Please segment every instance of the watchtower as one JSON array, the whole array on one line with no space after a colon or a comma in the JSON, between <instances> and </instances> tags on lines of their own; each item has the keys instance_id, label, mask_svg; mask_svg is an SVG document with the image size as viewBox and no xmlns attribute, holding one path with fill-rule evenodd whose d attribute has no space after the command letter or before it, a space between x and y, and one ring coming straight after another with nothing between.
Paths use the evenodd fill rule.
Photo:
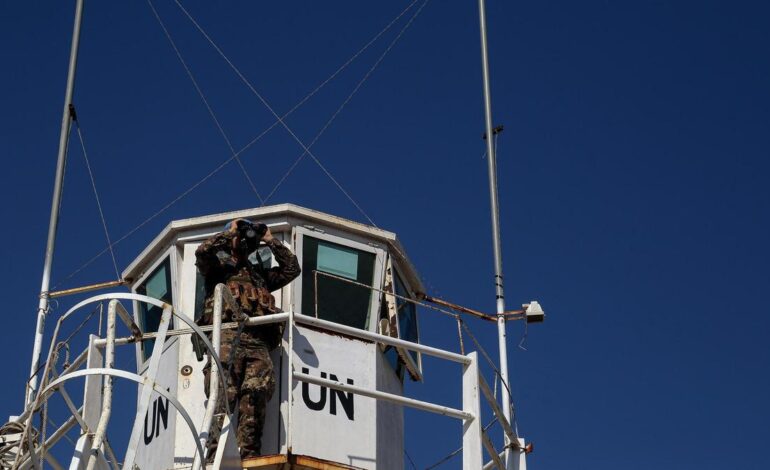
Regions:
<instances>
[{"instance_id":1,"label":"watchtower","mask_svg":"<svg viewBox=\"0 0 770 470\"><path fill-rule=\"evenodd\" d=\"M43 459L59 470L58 458L70 458L70 470L116 470L121 459L125 468L149 470L201 468L215 413L224 378L220 372L229 359L219 356L221 330L275 323L285 325L281 345L272 352L277 388L267 407L262 440L262 457L241 461L232 424L238 421L237 412L226 410L212 469L304 470L309 469L402 469L404 452L403 405L453 418L462 422L462 469L505 468L505 453L512 454L507 468L525 470L527 446L518 436L480 372L477 352L457 353L421 344L416 306L441 305L494 322L498 318L425 295L418 276L394 233L300 207L285 204L171 222L122 273L125 280L107 285L128 284L131 292L105 293L81 300L58 317L41 375L40 387L24 413L11 419L20 432L5 442L12 442L16 453L6 453L16 469L39 468ZM221 284L215 287L213 325L202 327L195 324L204 307L204 282L195 265L197 246L238 217L267 223L275 237L297 254L303 274L274 295L279 312L222 323L223 310L240 310L226 287ZM457 409L404 396L404 379L422 380L422 354L461 365L462 408ZM36 431L35 422L49 422L48 404L54 395L61 395L70 416L48 435L46 425ZM481 396L504 432L505 451L499 453L482 423ZM113 416L127 418L136 403L129 440L124 446L106 435ZM507 318L542 322L543 312L535 301L512 313ZM112 388L115 378L139 384L138 396L118 397ZM135 355L136 371L116 369L116 348ZM70 454L52 448L76 426L81 430ZM250 261L268 267L277 264L266 246L251 254ZM85 378L80 404L64 387L65 382ZM95 333L75 335L98 310L102 313ZM207 361L202 346L212 360L210 388L204 390L203 369ZM50 295L71 295L105 287L99 283ZM62 328L85 316L85 320L63 341ZM79 350L72 341L87 336L85 348L70 361L69 351ZM490 461L484 465L482 448L486 449Z\"/></svg>"},{"instance_id":2,"label":"watchtower","mask_svg":"<svg viewBox=\"0 0 770 470\"><path fill-rule=\"evenodd\" d=\"M296 468L319 468L322 463L335 468L396 469L403 468L403 407L325 385L329 381L401 396L405 379L422 380L420 353L366 339L366 334L383 334L418 344L419 330L415 305L407 301L423 290L420 280L394 233L289 204L284 204L171 222L124 271L132 292L161 300L195 321L203 310L203 280L195 265L195 250L202 241L222 230L226 223L240 217L268 224L272 233L298 256L303 271L298 279L274 294L278 309L305 319L284 330L283 345L272 352L276 378L276 391L268 404L262 443L264 457L250 464L255 468L283 468L278 465L293 459ZM151 399L135 460L141 468L189 467L195 459L196 445L184 422L168 401L156 393ZM166 340L155 381L176 397L195 423L203 422L206 402L202 369L207 361L197 356L189 336L177 336ZM145 335L159 329L163 308L134 301L134 320ZM136 343L137 374L146 374L154 344L152 339ZM252 254L251 260L271 267L275 263L267 246ZM290 381L289 368L299 380ZM184 327L178 321L168 329Z\"/></svg>"}]
</instances>

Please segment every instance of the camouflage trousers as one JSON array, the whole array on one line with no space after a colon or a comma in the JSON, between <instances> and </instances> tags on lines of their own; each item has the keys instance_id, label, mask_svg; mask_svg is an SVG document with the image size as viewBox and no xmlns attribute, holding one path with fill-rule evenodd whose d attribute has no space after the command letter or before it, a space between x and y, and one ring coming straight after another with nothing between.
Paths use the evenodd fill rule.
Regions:
<instances>
[{"instance_id":1,"label":"camouflage trousers","mask_svg":"<svg viewBox=\"0 0 770 470\"><path fill-rule=\"evenodd\" d=\"M261 440L265 417L266 405L272 396L275 388L275 380L273 374L273 366L268 346L252 332L245 330L241 333L236 345L237 332L233 330L222 330L221 337L220 359L225 369L224 374L227 379L226 395L233 418L238 414L237 440L242 459L258 456L261 452ZM223 419L226 409L220 392L220 397L207 446L208 450L207 454L212 460L215 453ZM210 358L204 369L204 384L207 397L208 395L211 363Z\"/></svg>"}]
</instances>

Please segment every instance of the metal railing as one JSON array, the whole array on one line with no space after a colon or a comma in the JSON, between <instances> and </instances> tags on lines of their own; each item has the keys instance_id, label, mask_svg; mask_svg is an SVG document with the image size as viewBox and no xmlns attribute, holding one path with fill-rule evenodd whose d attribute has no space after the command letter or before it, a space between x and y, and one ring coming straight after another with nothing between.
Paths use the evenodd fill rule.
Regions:
<instances>
[{"instance_id":1,"label":"metal railing","mask_svg":"<svg viewBox=\"0 0 770 470\"><path fill-rule=\"evenodd\" d=\"M112 402L112 378L117 377L138 383L141 387L134 423L122 467L133 468L143 424L142 420L148 410L152 394L157 393L170 402L188 425L196 445L196 456L193 468L201 468L206 456L204 448L216 404L219 389L227 390L226 376L218 373L223 367L218 355L223 301L232 309L237 305L224 285L218 285L215 292L215 308L214 323L211 328L213 345L202 330L190 319L174 310L172 306L156 299L142 295L121 293L99 295L85 300L77 304L60 317L55 328L41 382L41 388L32 403L17 420L25 424L21 441L27 443L27 454L18 451L13 469L41 468L41 458L45 458L54 467L60 466L46 449L54 445L77 424L81 426L82 434L78 446L87 451L86 470L92 470L107 452L114 469L118 469L117 461L106 437L106 430L111 416ZM177 334L196 334L206 348L212 362L210 393L213 399L209 400L202 428L207 430L199 433L189 414L173 395L156 382L157 375L166 338ZM106 338L102 339L92 336L88 347L65 372L59 375L54 369L54 358L59 332L63 323L84 306L109 300ZM72 416L36 449L31 430L34 415L54 393L60 393ZM151 338L156 339L146 372L143 376L127 371L114 369L115 346ZM102 385L92 379L104 376L104 384L99 394L100 407L96 413L98 419L95 425L88 422L93 403L77 409L64 387L65 382L80 377L86 377L86 388ZM152 334L143 334L119 301L128 300L147 304L163 309L158 330ZM116 338L116 319L119 315L131 332L131 337ZM91 356L100 347L104 348L104 367L93 367ZM179 331L170 331L169 327L172 316L177 318L189 328ZM226 399L224 403L229 418L230 412ZM87 360L87 368L77 370Z\"/></svg>"},{"instance_id":2,"label":"metal railing","mask_svg":"<svg viewBox=\"0 0 770 470\"><path fill-rule=\"evenodd\" d=\"M14 469L41 468L41 459L45 458L55 468L60 467L48 450L75 426L80 426L82 433L79 443L88 470L93 470L99 462L109 461L113 469L118 470L117 460L105 433L112 414L113 378L117 377L138 383L140 387L137 409L122 468L133 468L137 455L137 449L152 395L157 393L170 402L186 423L194 439L196 448L192 468L202 468L206 458L206 447L221 391L228 389L219 355L221 330L238 328L239 324L254 325L288 322L288 380L309 383L458 419L463 422L463 470L477 470L496 467L505 470L502 462L481 424L481 396L486 399L510 442L519 443L515 432L503 415L489 387L479 373L478 353L460 354L290 311L258 317L245 317L236 322L221 323L224 309L237 313L240 309L227 288L220 283L215 289L213 325L201 327L162 301L144 295L121 293L99 295L80 302L65 313L57 322L41 383L41 389L30 407L17 421L26 423L22 439L28 443L26 456L18 452ZM347 384L294 371L295 330L297 326L310 327L420 353L462 365L462 410L377 390ZM174 395L159 385L156 381L166 338L195 334L205 346L212 361L209 395L202 423L198 430L188 413ZM87 349L81 353L65 371L57 375L53 359L61 324L86 305L104 301L109 301L106 336L102 338L92 335ZM34 415L55 392L62 396L72 416L36 449L30 432ZM146 373L142 375L114 368L115 347L155 338ZM163 309L157 332L142 333L122 304L120 300L140 302ZM66 382L79 377L86 377L86 387L102 387L95 379L103 377L103 388L98 395L99 409L93 413L93 402L78 408L64 388ZM293 438L293 393L288 393L286 440L287 450L291 453ZM214 469L222 460L229 427L225 421L214 461ZM117 318L121 319L131 334L124 337L116 336ZM187 328L169 329L172 317L179 319ZM103 367L92 357L97 349L104 351ZM492 460L484 466L482 448L486 448ZM228 400L224 399L227 420L231 420ZM79 369L85 362L87 368Z\"/></svg>"},{"instance_id":3,"label":"metal railing","mask_svg":"<svg viewBox=\"0 0 770 470\"><path fill-rule=\"evenodd\" d=\"M463 364L463 410L458 410L383 392L370 390L297 372L290 367L290 379L292 384L294 379L317 385L361 395L464 420L463 441L463 469L478 468L471 462L480 461L475 455L479 444L484 447L491 460L480 468L506 470L503 460L506 450L498 453L487 433L477 418L481 408L465 402L469 393L478 400L479 390L494 414L496 420L502 427L506 443L506 449L510 448L520 454L524 451L517 435L488 385L479 372L477 353L463 355L340 324L319 319L318 284L318 275L370 290L386 296L453 316L457 319L457 315L438 307L395 293L392 289L381 289L326 272L313 270L314 301L314 317L298 314L294 315L294 322L321 328L350 336L373 341L397 348L422 353L439 358ZM466 374L476 375L476 379L466 383ZM484 314L463 308L464 312L479 316ZM469 443L465 437L469 433L473 436ZM477 412L473 413L466 411L468 406ZM469 422L475 422L471 428L466 430ZM474 447L472 452L469 445Z\"/></svg>"},{"instance_id":4,"label":"metal railing","mask_svg":"<svg viewBox=\"0 0 770 470\"><path fill-rule=\"evenodd\" d=\"M482 440L482 430L480 420L479 374L477 353L473 352L466 355L462 355L423 345L339 324L305 315L293 313L290 317L290 324L306 325L362 339L378 342L395 347L399 347L461 364L463 368L462 377L463 383L462 410L409 398L399 395L350 385L294 371L290 363L289 372L290 384L295 380L323 386L401 405L463 420L463 470L480 470L482 462L481 444ZM289 351L293 351L293 335L289 335ZM292 424L290 419L287 435L291 436L290 428ZM289 411L292 407L291 396L289 393ZM291 449L291 440L287 443Z\"/></svg>"}]
</instances>

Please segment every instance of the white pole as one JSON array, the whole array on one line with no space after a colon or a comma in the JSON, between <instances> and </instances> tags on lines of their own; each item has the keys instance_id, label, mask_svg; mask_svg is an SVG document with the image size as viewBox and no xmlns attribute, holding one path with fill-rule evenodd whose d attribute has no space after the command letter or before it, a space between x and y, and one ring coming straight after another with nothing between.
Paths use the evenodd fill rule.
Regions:
<instances>
[{"instance_id":1,"label":"white pole","mask_svg":"<svg viewBox=\"0 0 770 470\"><path fill-rule=\"evenodd\" d=\"M506 323L502 314L505 310L502 268L502 258L500 234L497 181L496 157L493 139L494 135L492 117L487 38L487 30L485 10L485 0L479 0L479 10L484 98L488 173L490 188L490 197L495 275L496 303L499 350L499 363L501 379L505 384L510 384L508 372L506 332ZM511 423L510 400L506 386L502 386L501 403L505 419ZM513 469L513 460L510 452L510 448L506 447L505 458L507 470ZM509 444L507 436L504 441Z\"/></svg>"},{"instance_id":2,"label":"white pole","mask_svg":"<svg viewBox=\"0 0 770 470\"><path fill-rule=\"evenodd\" d=\"M26 391L25 406L30 405L35 397L38 380L37 375L40 359L46 315L49 307L49 299L48 294L61 199L69 136L72 119L70 108L72 103L82 16L84 0L76 0L76 7L66 89L61 126L56 172L46 249L35 335L30 372L30 379Z\"/></svg>"}]
</instances>

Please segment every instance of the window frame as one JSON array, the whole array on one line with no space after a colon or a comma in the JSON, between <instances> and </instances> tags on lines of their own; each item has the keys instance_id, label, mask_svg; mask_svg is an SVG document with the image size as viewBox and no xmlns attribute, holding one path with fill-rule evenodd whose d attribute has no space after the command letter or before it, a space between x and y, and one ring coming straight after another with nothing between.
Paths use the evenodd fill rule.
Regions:
<instances>
[{"instance_id":1,"label":"window frame","mask_svg":"<svg viewBox=\"0 0 770 470\"><path fill-rule=\"evenodd\" d=\"M377 289L381 289L384 276L386 251L381 247L373 243L368 244L346 238L323 231L316 230L301 226L295 226L292 233L295 252L301 267L305 271L304 260L304 236L340 245L345 247L370 253L375 255L373 274L371 286ZM381 303L379 292L372 291L366 323L365 331L376 332L377 328ZM294 312L302 312L303 276L301 274L294 282L296 287L291 291L291 307ZM307 312L303 312L307 316Z\"/></svg>"},{"instance_id":2,"label":"window frame","mask_svg":"<svg viewBox=\"0 0 770 470\"><path fill-rule=\"evenodd\" d=\"M415 292L407 276L404 275L404 271L395 256L389 255L385 264L391 268L392 278L392 293L406 297L414 301L416 298ZM422 354L418 351L413 351L407 350L401 347L395 347L396 352L408 375L415 381L423 381ZM396 338L407 341L409 340L402 336L400 322L400 313L397 307L398 299L393 297L396 304L396 317L395 322L396 334ZM414 307L415 324L417 335L417 339L416 344L420 344L420 331L419 312L417 308L417 304L412 303ZM407 291L406 293L397 293L396 285L397 279L403 284ZM412 356L411 351L417 355L417 361Z\"/></svg>"},{"instance_id":3,"label":"window frame","mask_svg":"<svg viewBox=\"0 0 770 470\"><path fill-rule=\"evenodd\" d=\"M162 263L168 260L170 269L171 299L171 304L175 309L179 302L178 275L178 252L175 246L171 246L160 254L142 273L140 277L133 283L131 290L132 294L139 294L136 289L146 282L146 281ZM150 358L143 360L142 353L142 348L144 341L139 341L136 345L135 351L136 357L137 371L141 374L146 369ZM133 317L135 322L140 328L144 332L139 313L139 301L133 301ZM168 329L173 329L175 322L172 314L171 322ZM164 348L170 347L173 342L168 340Z\"/></svg>"}]
</instances>

